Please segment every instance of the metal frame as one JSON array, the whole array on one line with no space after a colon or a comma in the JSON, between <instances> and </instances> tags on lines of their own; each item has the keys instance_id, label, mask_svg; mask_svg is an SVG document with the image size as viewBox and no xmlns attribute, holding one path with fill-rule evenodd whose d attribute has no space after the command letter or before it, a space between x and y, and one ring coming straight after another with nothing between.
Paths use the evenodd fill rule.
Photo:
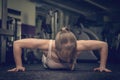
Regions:
<instances>
[{"instance_id":1,"label":"metal frame","mask_svg":"<svg viewBox=\"0 0 120 80\"><path fill-rule=\"evenodd\" d=\"M0 34L6 34L7 32L10 33L6 30L7 24L7 0L2 0L2 28L0 32L2 33ZM5 40L4 35L1 35L1 42L2 40L1 47L1 54L0 55L1 59L0 57L1 61L0 59L1 63L5 63L6 51L6 38ZM2 32L2 30L3 30L3 31ZM5 31L5 32L4 33L4 31Z\"/></svg>"}]
</instances>

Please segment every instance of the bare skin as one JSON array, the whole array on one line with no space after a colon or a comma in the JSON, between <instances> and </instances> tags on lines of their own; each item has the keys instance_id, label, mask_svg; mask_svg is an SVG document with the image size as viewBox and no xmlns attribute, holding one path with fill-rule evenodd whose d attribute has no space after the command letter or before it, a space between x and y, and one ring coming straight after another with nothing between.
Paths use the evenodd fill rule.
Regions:
<instances>
[{"instance_id":1,"label":"bare skin","mask_svg":"<svg viewBox=\"0 0 120 80\"><path fill-rule=\"evenodd\" d=\"M24 48L31 48L35 49L33 48L38 48L44 51L48 51L48 47L49 43L50 40L42 39L36 39L31 38L27 39L24 39L15 41L13 47L14 45L14 57L16 65L16 67L12 69L8 70L9 71L15 72L20 71L25 71L25 67L23 67L21 57L21 49ZM93 40L78 40L77 43L77 52L80 52L84 50L94 50L98 49L100 52L100 57L101 55L100 62L100 66L98 68L94 68L95 71L98 71L103 72L103 71L107 72L111 72L112 71L106 68L106 64L108 53L108 46L105 42ZM53 40L52 47L53 56L56 58L58 58L55 53L55 40ZM78 54L78 58L80 55L81 54ZM60 66L62 65L58 65L58 67Z\"/></svg>"}]
</instances>

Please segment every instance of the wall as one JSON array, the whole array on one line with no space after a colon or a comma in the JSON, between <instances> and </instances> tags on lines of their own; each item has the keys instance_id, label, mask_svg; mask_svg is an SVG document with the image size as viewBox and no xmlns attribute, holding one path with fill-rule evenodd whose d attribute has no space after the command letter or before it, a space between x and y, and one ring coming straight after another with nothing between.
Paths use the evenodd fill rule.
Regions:
<instances>
[{"instance_id":1,"label":"wall","mask_svg":"<svg viewBox=\"0 0 120 80\"><path fill-rule=\"evenodd\" d=\"M36 5L34 3L30 2L27 0L8 0L8 4L7 2L8 6L7 4L8 8L9 8L17 10L22 12L22 15L21 19L23 24L28 24L34 26L35 26L35 20L36 12L35 14L36 10L35 9ZM2 0L0 0L0 18L1 20L1 16L2 12L1 14L2 10Z\"/></svg>"},{"instance_id":2,"label":"wall","mask_svg":"<svg viewBox=\"0 0 120 80\"><path fill-rule=\"evenodd\" d=\"M36 17L35 12L35 4L31 2L30 2L27 0L8 0L8 8L14 9L20 11L21 11L22 15L21 19L22 21L22 23L27 24L34 26L35 26L35 15Z\"/></svg>"}]
</instances>

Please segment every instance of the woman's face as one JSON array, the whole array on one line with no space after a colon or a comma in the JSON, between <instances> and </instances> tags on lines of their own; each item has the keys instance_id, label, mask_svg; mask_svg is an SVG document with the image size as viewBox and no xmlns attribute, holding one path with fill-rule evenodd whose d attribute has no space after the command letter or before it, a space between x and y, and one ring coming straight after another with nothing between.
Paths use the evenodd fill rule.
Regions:
<instances>
[{"instance_id":1,"label":"woman's face","mask_svg":"<svg viewBox=\"0 0 120 80\"><path fill-rule=\"evenodd\" d=\"M59 57L63 62L71 62L71 60L73 60L75 58L76 54L76 44L66 43L67 44L62 44L62 45L60 49L61 50L57 50Z\"/></svg>"},{"instance_id":2,"label":"woman's face","mask_svg":"<svg viewBox=\"0 0 120 80\"><path fill-rule=\"evenodd\" d=\"M70 61L72 57L73 58L74 58L76 51L76 38L73 33L68 30L66 30L65 28L63 29L59 32L58 33L55 40L55 44L56 50L58 53L58 54L62 60L66 61Z\"/></svg>"}]
</instances>

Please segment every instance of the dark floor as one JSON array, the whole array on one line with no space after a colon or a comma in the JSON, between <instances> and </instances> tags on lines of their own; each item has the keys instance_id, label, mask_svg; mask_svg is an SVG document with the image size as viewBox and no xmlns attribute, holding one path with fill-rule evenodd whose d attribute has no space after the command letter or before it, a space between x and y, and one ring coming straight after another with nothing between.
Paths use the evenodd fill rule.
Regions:
<instances>
[{"instance_id":1,"label":"dark floor","mask_svg":"<svg viewBox=\"0 0 120 80\"><path fill-rule=\"evenodd\" d=\"M98 67L98 63L78 63L74 71L62 70L50 70L44 69L42 65L40 63L40 65L38 64L26 65L25 64L26 70L25 72L8 72L6 71L14 66L14 65L9 66L7 65L0 65L0 80L120 80L120 64L109 64L106 66L114 72L109 73L103 72L102 73L98 72L94 72L93 69L93 68Z\"/></svg>"}]
</instances>

